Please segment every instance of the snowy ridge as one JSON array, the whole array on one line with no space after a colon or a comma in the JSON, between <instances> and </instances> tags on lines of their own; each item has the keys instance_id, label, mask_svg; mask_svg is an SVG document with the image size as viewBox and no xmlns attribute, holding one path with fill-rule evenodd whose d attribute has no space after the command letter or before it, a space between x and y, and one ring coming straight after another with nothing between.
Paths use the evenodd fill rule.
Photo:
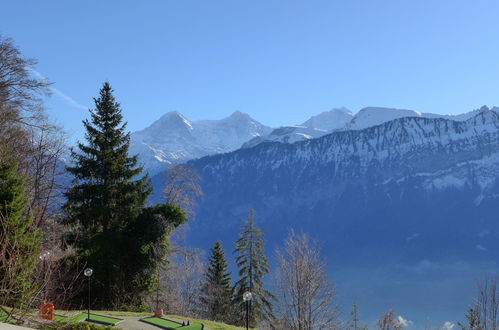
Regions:
<instances>
[{"instance_id":1,"label":"snowy ridge","mask_svg":"<svg viewBox=\"0 0 499 330\"><path fill-rule=\"evenodd\" d=\"M259 136L254 138L242 145L242 148L249 148L257 145L263 142L270 142L293 143L299 141L308 140L316 138L323 136L332 132L332 131L302 126L286 126L275 129L269 134L265 136Z\"/></svg>"},{"instance_id":2,"label":"snowy ridge","mask_svg":"<svg viewBox=\"0 0 499 330\"><path fill-rule=\"evenodd\" d=\"M216 158L206 160L206 166L203 170L215 175L226 171L237 172L239 167L250 166L263 171L269 168L277 172L283 170L297 174L315 168L328 168L328 172L332 177L343 178L362 177L371 173L376 173L381 181L391 179L404 177L408 173L433 173L437 176L442 176L442 170L450 171L464 162L468 165L484 163L479 167L494 165L493 178L499 176L499 167L485 159L499 153L499 113L491 110L484 110L465 121L455 121L441 118L405 117L361 130L339 131L316 139L285 145L278 143L261 145L251 149L251 157L242 157L242 153L236 152ZM432 187L428 180L425 186Z\"/></svg>"},{"instance_id":3,"label":"snowy ridge","mask_svg":"<svg viewBox=\"0 0 499 330\"><path fill-rule=\"evenodd\" d=\"M429 113L423 113L412 110L387 108L373 107L362 108L358 113L353 116L352 120L341 129L345 130L357 130L381 124L385 122L400 118L409 117L437 118L441 118L459 121L464 121L472 117L481 112L489 110L485 105L479 109L467 113L456 115L444 115ZM491 111L497 111L499 109L495 107Z\"/></svg>"},{"instance_id":4,"label":"snowy ridge","mask_svg":"<svg viewBox=\"0 0 499 330\"><path fill-rule=\"evenodd\" d=\"M320 137L340 130L344 131L349 130L360 130L400 118L412 117L431 118L440 118L458 121L463 121L468 119L483 111L490 111L486 106L479 109L466 113L458 115L444 115L429 113L423 113L412 110L387 108L381 107L367 107L362 109L354 115L352 112L345 108L334 109L312 117L299 126L289 126L276 129L266 136L260 136L249 141L242 146L245 148L252 147L263 142L271 142L292 143ZM499 111L499 108L493 108L492 111Z\"/></svg>"},{"instance_id":5,"label":"snowy ridge","mask_svg":"<svg viewBox=\"0 0 499 330\"><path fill-rule=\"evenodd\" d=\"M170 112L166 114L147 128L132 134L131 139L131 154L139 154L139 158L149 172L154 174L169 166L205 156L233 151L239 148L251 148L263 142L269 142L292 143L316 139L338 131L356 131L382 124L396 119L413 117L450 119L456 121L465 121L480 113L488 111L499 112L498 107L490 110L486 107L464 114L452 116L418 112L411 110L396 109L373 107L361 109L355 116L346 108L333 109L312 117L301 125L280 127L275 129L265 126L254 120L249 115L239 112L235 112L230 116L221 120L205 120L191 121L178 112Z\"/></svg>"},{"instance_id":6,"label":"snowy ridge","mask_svg":"<svg viewBox=\"0 0 499 330\"><path fill-rule=\"evenodd\" d=\"M240 147L245 142L257 136L267 134L272 130L252 119L249 115L236 111L230 116L221 120L207 120L191 121L178 112L169 112L143 130L132 133L130 150L132 154L139 154L139 159L150 173L154 174L171 165L184 162L190 159L202 157L208 155L233 151Z\"/></svg>"},{"instance_id":7,"label":"snowy ridge","mask_svg":"<svg viewBox=\"0 0 499 330\"><path fill-rule=\"evenodd\" d=\"M292 126L284 126L273 130L267 135L259 136L254 138L243 145L242 148L249 148L254 146L263 142L270 142L293 143L299 141L307 140L323 136L343 127L350 122L353 117L352 112L345 108L340 108L338 109L333 109L312 117L300 125Z\"/></svg>"}]
</instances>

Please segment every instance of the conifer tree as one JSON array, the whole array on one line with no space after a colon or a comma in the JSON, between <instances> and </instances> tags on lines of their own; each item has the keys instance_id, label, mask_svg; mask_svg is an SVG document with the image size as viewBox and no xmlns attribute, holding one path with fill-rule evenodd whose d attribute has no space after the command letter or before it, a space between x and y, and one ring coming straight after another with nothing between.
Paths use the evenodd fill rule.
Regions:
<instances>
[{"instance_id":1,"label":"conifer tree","mask_svg":"<svg viewBox=\"0 0 499 330\"><path fill-rule=\"evenodd\" d=\"M255 327L259 321L272 321L274 318L272 301L276 300L274 296L264 288L263 281L263 277L269 273L269 266L264 251L264 235L260 228L256 227L254 217L255 213L252 209L249 214L248 219L244 220L244 224L241 228L240 238L236 241L236 263L239 270L239 280L235 285L235 293L234 302L242 313L245 309L245 304L243 301L243 293L249 290L252 294L252 299L250 302L250 326Z\"/></svg>"},{"instance_id":2,"label":"conifer tree","mask_svg":"<svg viewBox=\"0 0 499 330\"><path fill-rule=\"evenodd\" d=\"M71 188L66 193L67 201L65 205L68 224L73 226L78 254L86 265L95 269L92 278L95 301L93 306L105 308L123 308L140 303L139 294L152 288L157 280L154 271L158 263L164 261L164 255L168 246L167 242L170 231L188 219L180 208L170 204L146 208L145 206L152 189L147 175L139 177L144 169L138 165L137 156L129 156L130 133L125 132L126 123L122 123L123 119L119 103L115 100L111 86L106 82L100 92L100 96L94 100L96 109L91 111L91 121L87 120L83 122L86 132L87 144L78 143L79 152L71 151L74 165L66 168L74 177Z\"/></svg>"},{"instance_id":3,"label":"conifer tree","mask_svg":"<svg viewBox=\"0 0 499 330\"><path fill-rule=\"evenodd\" d=\"M0 305L4 304L19 307L26 303L32 295L35 288L33 278L39 256L42 239L42 232L38 229L34 228L32 218L26 215L27 200L25 193L25 181L18 171L17 162L9 160L3 153L0 157L0 298Z\"/></svg>"},{"instance_id":4,"label":"conifer tree","mask_svg":"<svg viewBox=\"0 0 499 330\"><path fill-rule=\"evenodd\" d=\"M228 267L221 241L217 241L211 250L211 254L209 258L209 264L205 274L204 282L201 287L201 292L200 301L206 310L207 317L213 320L225 322L231 322L232 293L230 273L228 271Z\"/></svg>"}]
</instances>

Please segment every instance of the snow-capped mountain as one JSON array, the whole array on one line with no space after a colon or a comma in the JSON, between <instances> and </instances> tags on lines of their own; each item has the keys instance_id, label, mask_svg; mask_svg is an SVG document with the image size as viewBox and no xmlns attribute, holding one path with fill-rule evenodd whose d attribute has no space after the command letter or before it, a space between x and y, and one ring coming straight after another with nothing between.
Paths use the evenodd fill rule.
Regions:
<instances>
[{"instance_id":1,"label":"snow-capped mountain","mask_svg":"<svg viewBox=\"0 0 499 330\"><path fill-rule=\"evenodd\" d=\"M342 128L353 119L353 113L349 110L343 107L344 108L333 109L329 111L323 112L318 115L312 117L300 125L301 126L318 129L326 131L331 131Z\"/></svg>"},{"instance_id":2,"label":"snow-capped mountain","mask_svg":"<svg viewBox=\"0 0 499 330\"><path fill-rule=\"evenodd\" d=\"M337 131L318 138L292 143L266 143L224 154L215 155L189 161L188 165L200 173L205 196L200 202L196 220L191 222L191 243L207 248L216 239L233 240L250 208L255 209L257 223L262 227L271 246L278 245L291 228L308 233L323 243L323 248L332 264L333 277L343 291L339 295L357 302L374 318L394 305L411 312L414 318L423 319L437 309L449 318L457 320L465 312L470 299L466 292L455 288L471 287L482 272L497 271L496 252L499 248L499 115L496 108L492 110L483 108L473 112L467 120L407 116L362 129ZM161 182L161 177L154 177L155 183ZM390 297L389 301L379 297Z\"/></svg>"},{"instance_id":3,"label":"snow-capped mountain","mask_svg":"<svg viewBox=\"0 0 499 330\"><path fill-rule=\"evenodd\" d=\"M423 113L412 110L377 107L367 107L362 109L354 115L351 111L345 108L334 109L312 117L300 125L296 126L286 126L275 129L268 134L256 137L244 144L243 148L253 147L263 142L270 142L293 143L299 141L308 140L326 135L339 130L358 130L378 125L395 119L407 117L438 118L444 118L459 121L463 121L472 117L481 111L489 109L486 107L466 113L458 115L445 115L430 113ZM498 107L491 110L498 111Z\"/></svg>"},{"instance_id":4,"label":"snow-capped mountain","mask_svg":"<svg viewBox=\"0 0 499 330\"><path fill-rule=\"evenodd\" d=\"M248 148L253 147L263 142L272 142L291 143L318 138L339 130L358 130L377 125L399 118L408 117L441 118L463 121L487 109L486 107L465 114L453 116L418 112L410 110L368 107L360 110L357 114L353 115L351 111L345 108L334 109L312 117L300 125L294 126L288 126L272 129L252 119L249 115L239 112L235 112L230 116L221 120L206 120L190 121L178 112L169 112L145 129L132 133L131 140L131 154L138 154L141 162L152 175L166 167L204 156L233 151L241 147ZM493 111L499 110L493 107Z\"/></svg>"},{"instance_id":5,"label":"snow-capped mountain","mask_svg":"<svg viewBox=\"0 0 499 330\"><path fill-rule=\"evenodd\" d=\"M248 148L253 147L263 142L270 142L293 143L299 141L307 140L317 138L323 136L332 132L333 131L301 126L285 126L279 128L273 129L268 135L256 137L247 142L242 145L242 148Z\"/></svg>"},{"instance_id":6,"label":"snow-capped mountain","mask_svg":"<svg viewBox=\"0 0 499 330\"><path fill-rule=\"evenodd\" d=\"M409 177L419 176L427 189L442 187L445 182L456 187L475 186L485 191L499 176L499 162L495 162L499 154L499 113L489 109L478 112L466 121L455 121L442 118L404 117L361 130L351 130L339 131L316 139L285 145L278 143L261 145L227 154L208 157L187 163L199 169L213 180L219 179L225 184L229 172L233 178L239 170L254 173L263 170L267 175L269 170L278 176L281 169L286 172L290 183L302 180L305 173L314 172L313 180L318 185L324 184L333 179L335 182L361 178L365 180L372 179L372 174L381 183L404 180ZM473 178L468 177L469 173L461 169L473 167ZM322 181L317 174L323 174L330 179ZM327 189L341 191L342 187L336 186ZM250 180L252 186L258 181ZM319 169L328 169L324 174ZM308 192L302 192L308 196ZM296 193L301 194L298 189Z\"/></svg>"},{"instance_id":7,"label":"snow-capped mountain","mask_svg":"<svg viewBox=\"0 0 499 330\"><path fill-rule=\"evenodd\" d=\"M439 118L452 119L450 120L463 121L469 119L480 112L486 110L490 110L485 106L482 108L462 114L456 115L445 115L430 113L423 113L412 110L377 107L367 107L362 109L354 115L352 119L341 128L344 130L358 130L378 125L395 119L407 117ZM491 110L498 111L495 107Z\"/></svg>"},{"instance_id":8,"label":"snow-capped mountain","mask_svg":"<svg viewBox=\"0 0 499 330\"><path fill-rule=\"evenodd\" d=\"M346 124L350 122L353 117L353 115L351 111L345 108L340 108L336 109L333 109L312 117L300 125L292 126L285 126L272 130L269 134L256 137L244 144L242 148L247 148L252 147L263 142L272 142L293 143L299 141L307 140L320 137L330 133L337 129L343 128Z\"/></svg>"},{"instance_id":9,"label":"snow-capped mountain","mask_svg":"<svg viewBox=\"0 0 499 330\"><path fill-rule=\"evenodd\" d=\"M138 154L140 162L144 163L147 170L153 174L173 164L181 163L191 159L213 154L228 152L238 149L242 144L255 137L268 134L272 129L252 119L249 115L237 111L228 117L220 120L205 120L191 121L178 112L169 112L143 130L132 133L130 150L132 154Z\"/></svg>"}]
</instances>

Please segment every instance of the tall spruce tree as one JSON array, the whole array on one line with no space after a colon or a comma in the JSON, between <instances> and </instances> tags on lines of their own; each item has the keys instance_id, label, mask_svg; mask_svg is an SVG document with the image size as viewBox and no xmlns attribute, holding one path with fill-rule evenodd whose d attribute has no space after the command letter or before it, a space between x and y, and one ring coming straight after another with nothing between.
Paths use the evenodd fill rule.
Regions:
<instances>
[{"instance_id":1,"label":"tall spruce tree","mask_svg":"<svg viewBox=\"0 0 499 330\"><path fill-rule=\"evenodd\" d=\"M39 229L34 228L32 218L26 215L27 200L25 193L25 179L19 174L17 162L9 160L5 154L0 154L0 161L0 304L21 308L25 305L32 296L36 288L32 278L39 260L40 249L43 236Z\"/></svg>"},{"instance_id":2,"label":"tall spruce tree","mask_svg":"<svg viewBox=\"0 0 499 330\"><path fill-rule=\"evenodd\" d=\"M248 217L241 228L240 238L236 241L236 263L239 270L239 280L235 285L235 293L234 302L242 313L245 309L245 304L243 301L243 295L246 290L252 292L252 299L250 302L250 326L255 327L259 321L272 321L274 318L272 302L277 298L264 288L263 277L269 273L269 266L264 251L264 235L260 228L256 227L254 218L255 214L254 210L251 210Z\"/></svg>"},{"instance_id":3,"label":"tall spruce tree","mask_svg":"<svg viewBox=\"0 0 499 330\"><path fill-rule=\"evenodd\" d=\"M152 288L157 280L154 270L159 262L163 262L168 245L168 236L174 228L187 220L184 212L175 205L158 205L147 208L145 206L152 189L147 175L139 177L144 169L137 165L137 156L129 156L130 133L125 132L126 124L123 120L119 103L115 100L111 86L106 82L100 92L100 96L94 100L96 110L90 110L91 119L83 122L86 132L87 144L78 143L79 152L71 151L74 165L66 168L74 177L71 188L66 193L67 201L65 205L68 225L72 225L78 253L86 265L95 269L92 278L95 301L94 306L104 308L133 308L140 303L140 294Z\"/></svg>"},{"instance_id":4,"label":"tall spruce tree","mask_svg":"<svg viewBox=\"0 0 499 330\"><path fill-rule=\"evenodd\" d=\"M205 309L206 311L206 317L212 320L226 322L230 322L232 318L231 312L232 302L231 273L229 272L224 250L220 241L217 241L211 250L211 254L209 258L209 264L205 274L204 282L201 287L200 301Z\"/></svg>"}]
</instances>

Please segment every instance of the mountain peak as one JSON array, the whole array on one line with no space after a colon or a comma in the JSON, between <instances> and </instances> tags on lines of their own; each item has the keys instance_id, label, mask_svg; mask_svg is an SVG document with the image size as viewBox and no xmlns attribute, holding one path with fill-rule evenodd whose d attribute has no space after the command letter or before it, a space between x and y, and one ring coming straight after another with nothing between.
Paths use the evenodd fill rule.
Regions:
<instances>
[{"instance_id":1,"label":"mountain peak","mask_svg":"<svg viewBox=\"0 0 499 330\"><path fill-rule=\"evenodd\" d=\"M159 171L169 164L179 163L194 158L236 150L244 143L256 136L267 135L272 129L265 126L254 120L247 114L237 111L222 120L200 120L190 121L180 113L176 111L172 111L165 114L148 127L132 134L132 152L139 154L141 161L145 163L146 169L152 173Z\"/></svg>"},{"instance_id":2,"label":"mountain peak","mask_svg":"<svg viewBox=\"0 0 499 330\"><path fill-rule=\"evenodd\" d=\"M177 111L171 111L166 113L157 120L156 122L161 121L159 122L171 121L180 120L184 122L190 122L187 118Z\"/></svg>"},{"instance_id":3,"label":"mountain peak","mask_svg":"<svg viewBox=\"0 0 499 330\"><path fill-rule=\"evenodd\" d=\"M331 130L338 129L343 127L352 119L353 115L351 111L346 108L342 107L340 108L334 108L328 111L323 112L315 116L313 116L302 124L301 125L306 127L327 130Z\"/></svg>"},{"instance_id":4,"label":"mountain peak","mask_svg":"<svg viewBox=\"0 0 499 330\"><path fill-rule=\"evenodd\" d=\"M225 119L251 119L250 115L246 113L244 113L240 111L236 110L228 117Z\"/></svg>"}]
</instances>

